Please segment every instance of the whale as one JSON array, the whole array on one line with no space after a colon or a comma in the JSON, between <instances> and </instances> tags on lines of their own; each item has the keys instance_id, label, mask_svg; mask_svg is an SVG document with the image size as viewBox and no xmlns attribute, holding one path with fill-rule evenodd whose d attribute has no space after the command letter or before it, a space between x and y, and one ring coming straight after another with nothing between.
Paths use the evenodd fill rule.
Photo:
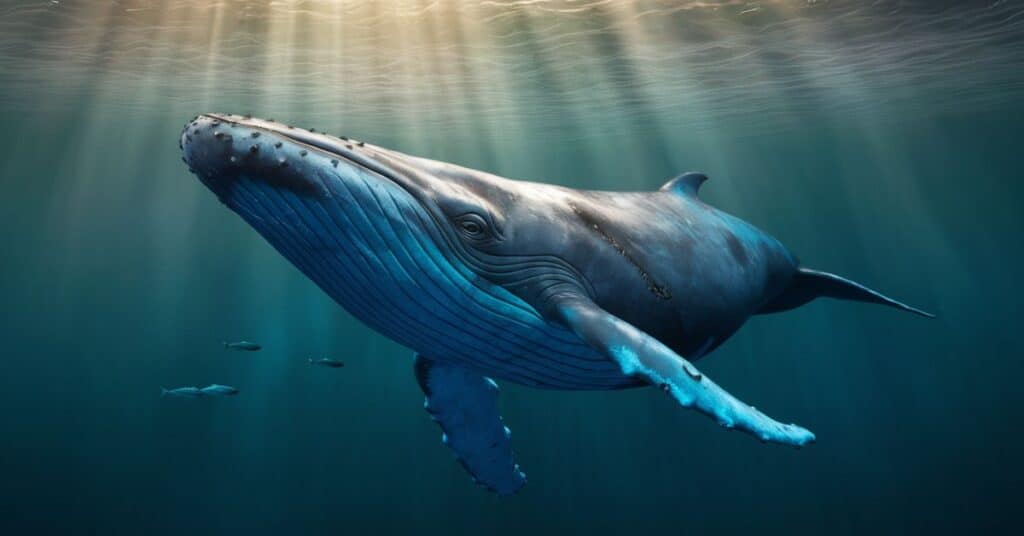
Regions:
<instances>
[{"instance_id":1,"label":"whale","mask_svg":"<svg viewBox=\"0 0 1024 536\"><path fill-rule=\"evenodd\" d=\"M342 308L370 328L412 350L412 373L425 396L424 408L442 429L442 439L476 483L502 496L517 492L527 477L515 460L510 432L498 412L498 380L542 389L601 390L656 387L678 405L709 416L724 428L748 433L760 441L800 447L815 441L815 434L800 425L778 421L729 393L694 366L723 343L752 316L787 311L821 297L878 304L926 317L934 316L847 278L806 267L779 241L750 224L704 202L698 192L708 176L695 172L681 173L654 191L577 190L548 183L518 180L408 154L344 136L334 136L269 120L223 113L204 113L187 122L179 139L184 162L200 182Z\"/></svg>"}]
</instances>

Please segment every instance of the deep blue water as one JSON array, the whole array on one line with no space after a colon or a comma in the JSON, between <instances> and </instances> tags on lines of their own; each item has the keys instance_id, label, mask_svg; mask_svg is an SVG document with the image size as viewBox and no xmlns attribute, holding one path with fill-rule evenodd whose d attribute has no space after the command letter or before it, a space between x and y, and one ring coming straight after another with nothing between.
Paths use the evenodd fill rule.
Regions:
<instances>
[{"instance_id":1,"label":"deep blue water","mask_svg":"<svg viewBox=\"0 0 1024 536\"><path fill-rule=\"evenodd\" d=\"M7 2L0 9L0 344L0 533L538 533L941 533L1013 528L1024 467L1020 458L1024 343L1020 338L1024 121L1024 5L1018 2L532 2L154 1ZM517 495L501 499L475 487L439 439L412 374L412 352L372 332L342 311L199 183L180 161L176 137L187 118L209 110L254 113L504 175L586 188L650 190L684 169L707 172L702 198L775 234L810 266L844 274L940 315L932 321L869 305L822 300L785 314L754 318L700 367L741 399L814 430L819 442L800 451L760 443L676 406L654 389L588 393L541 391L503 383L500 406L530 483ZM160 387L226 383L242 389L238 397L213 400L161 399ZM247 338L265 345L258 354L224 352L220 341ZM309 368L306 358L323 354L343 359L344 370Z\"/></svg>"}]
</instances>

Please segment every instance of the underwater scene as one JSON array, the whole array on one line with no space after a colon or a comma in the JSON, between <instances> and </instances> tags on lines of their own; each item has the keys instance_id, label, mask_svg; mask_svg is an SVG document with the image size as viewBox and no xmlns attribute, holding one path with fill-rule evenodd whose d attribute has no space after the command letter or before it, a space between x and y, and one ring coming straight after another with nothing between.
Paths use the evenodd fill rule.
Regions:
<instances>
[{"instance_id":1,"label":"underwater scene","mask_svg":"<svg viewBox=\"0 0 1024 536\"><path fill-rule=\"evenodd\" d=\"M0 446L0 534L890 534L1009 533L1018 525L1024 417L1021 263L1024 259L1024 2L919 0L6 0L0 4Z\"/></svg>"}]
</instances>

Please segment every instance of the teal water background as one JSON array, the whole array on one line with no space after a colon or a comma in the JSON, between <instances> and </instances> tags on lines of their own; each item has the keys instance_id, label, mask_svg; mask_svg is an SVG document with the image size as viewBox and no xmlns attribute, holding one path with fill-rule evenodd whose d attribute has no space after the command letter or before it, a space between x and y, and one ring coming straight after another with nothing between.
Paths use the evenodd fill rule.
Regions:
<instances>
[{"instance_id":1,"label":"teal water background","mask_svg":"<svg viewBox=\"0 0 1024 536\"><path fill-rule=\"evenodd\" d=\"M1024 5L1018 2L776 1L757 2L573 2L65 1L0 5L0 436L0 533L337 533L542 534L555 531L626 534L945 532L1013 527L1019 506L1023 412L1021 313L1024 129ZM182 165L176 137L186 120L203 111L247 112L505 175L585 188L651 190L682 170L708 173L702 198L775 234L810 266L849 276L940 315L933 322L879 307L823 300L784 314L755 318L700 367L743 400L816 431L819 443L799 451L760 443L676 406L655 390L574 393L502 385L501 407L529 483L516 497L497 498L472 485L423 410L409 351L351 319L202 186ZM241 388L236 398L211 400L161 399L160 388L215 383ZM224 352L220 341L246 338L265 345L255 354ZM324 354L347 362L342 370L310 368L305 359Z\"/></svg>"}]
</instances>

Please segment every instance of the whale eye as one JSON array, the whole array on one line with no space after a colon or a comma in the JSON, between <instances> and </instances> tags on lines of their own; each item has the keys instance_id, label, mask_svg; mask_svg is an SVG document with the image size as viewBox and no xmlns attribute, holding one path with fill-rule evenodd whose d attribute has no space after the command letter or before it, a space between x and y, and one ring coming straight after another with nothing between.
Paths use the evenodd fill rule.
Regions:
<instances>
[{"instance_id":1,"label":"whale eye","mask_svg":"<svg viewBox=\"0 0 1024 536\"><path fill-rule=\"evenodd\" d=\"M487 233L487 225L485 220L477 214L473 213L468 213L457 218L456 224L464 235L472 239L476 239L483 238Z\"/></svg>"}]
</instances>

